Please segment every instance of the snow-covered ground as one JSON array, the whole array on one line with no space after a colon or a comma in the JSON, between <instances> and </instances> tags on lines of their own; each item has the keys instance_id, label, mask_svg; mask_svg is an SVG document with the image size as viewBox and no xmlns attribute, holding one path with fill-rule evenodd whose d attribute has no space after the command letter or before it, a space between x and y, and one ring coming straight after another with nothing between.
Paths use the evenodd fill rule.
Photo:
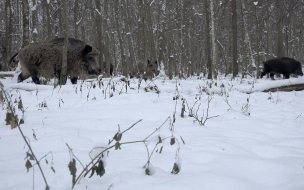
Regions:
<instances>
[{"instance_id":1,"label":"snow-covered ground","mask_svg":"<svg viewBox=\"0 0 304 190\"><path fill-rule=\"evenodd\" d=\"M263 79L236 79L220 78L212 82L205 79L169 80L162 78L155 79L154 83L144 82L138 88L138 79L131 79L126 93L125 83L118 78L104 78L101 83L93 80L75 85L69 84L55 88L51 85L36 85L32 83L17 83L10 78L0 80L4 85L4 89L10 94L19 119L23 116L17 105L21 97L24 109L24 123L21 127L41 165L50 189L58 190L71 189L72 179L68 166L69 162L74 158L76 159L77 177L91 160L90 156L98 155L100 149L91 150L95 147L108 147L114 145L116 141L109 142L118 131L122 132L135 124L132 128L123 133L121 140L121 149L111 149L104 155L105 173L101 178L95 174L89 179L90 173L73 188L79 190L87 189L96 190L106 189L117 190L190 190L304 190L304 91L266 93L261 91L268 88L284 85L304 83L304 77L277 80ZM0 190L44 189L45 185L37 164L27 172L25 165L27 160L26 155L28 149L18 129L13 130L5 123L6 104L0 103ZM150 176L146 175L144 166L147 162L150 155ZM180 168L179 174L171 174L175 162ZM183 102L185 107L184 117L181 117ZM195 118L205 123L201 126ZM164 140L154 148L159 141L159 137ZM169 145L173 136L175 144ZM189 117L190 109L195 117ZM140 141L136 143L122 143ZM68 146L73 150L69 152Z\"/></svg>"}]
</instances>

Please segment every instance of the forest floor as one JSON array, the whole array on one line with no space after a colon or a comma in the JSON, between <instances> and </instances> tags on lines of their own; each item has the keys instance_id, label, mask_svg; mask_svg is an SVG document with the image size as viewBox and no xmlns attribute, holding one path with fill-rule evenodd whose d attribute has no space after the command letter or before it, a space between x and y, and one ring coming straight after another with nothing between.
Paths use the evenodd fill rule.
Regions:
<instances>
[{"instance_id":1,"label":"forest floor","mask_svg":"<svg viewBox=\"0 0 304 190\"><path fill-rule=\"evenodd\" d=\"M130 79L128 83L120 77L108 78L97 80L78 81L76 85L69 83L60 87L51 85L34 85L30 79L18 84L14 78L4 77L0 80L9 96L19 119L24 118L24 123L20 127L40 163L50 189L66 190L72 187L72 174L77 178L94 157L106 149L101 159L104 164L105 174L101 176L94 175L90 178L91 172L85 177L80 178L74 189L149 190L159 189L168 190L280 190L304 190L304 91L288 91L262 92L265 90L282 86L304 84L304 77L272 80L268 78L259 79L249 78L244 79L238 78L232 79L224 77L212 80L195 77L184 80L170 80L164 77L157 78L153 81L141 82L137 79ZM11 125L6 125L7 102L2 100L0 114L0 189L10 190L23 189L45 189L45 183L36 163L26 156L29 150L18 129L11 129ZM34 166L27 171L25 166L28 160ZM114 134L122 133L121 139L113 140ZM68 167L69 163L78 170L71 171ZM76 165L71 164L75 158ZM23 108L19 106L21 99Z\"/></svg>"}]
</instances>

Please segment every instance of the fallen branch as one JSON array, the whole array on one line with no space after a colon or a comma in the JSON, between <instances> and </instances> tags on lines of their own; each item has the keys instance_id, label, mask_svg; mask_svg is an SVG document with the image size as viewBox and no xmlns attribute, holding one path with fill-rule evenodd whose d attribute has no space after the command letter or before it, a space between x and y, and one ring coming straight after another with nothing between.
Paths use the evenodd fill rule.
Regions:
<instances>
[{"instance_id":1,"label":"fallen branch","mask_svg":"<svg viewBox=\"0 0 304 190\"><path fill-rule=\"evenodd\" d=\"M0 78L13 77L14 77L14 74L10 73L0 73Z\"/></svg>"},{"instance_id":2,"label":"fallen branch","mask_svg":"<svg viewBox=\"0 0 304 190\"><path fill-rule=\"evenodd\" d=\"M300 91L304 90L304 84L295 84L293 85L283 86L267 89L262 92L272 92L283 91L287 92L294 91Z\"/></svg>"}]
</instances>

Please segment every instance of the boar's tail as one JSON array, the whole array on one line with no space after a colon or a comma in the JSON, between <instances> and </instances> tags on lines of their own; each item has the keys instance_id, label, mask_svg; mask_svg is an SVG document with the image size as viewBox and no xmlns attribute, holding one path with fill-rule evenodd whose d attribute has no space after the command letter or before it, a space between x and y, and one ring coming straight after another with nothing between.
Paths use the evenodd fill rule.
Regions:
<instances>
[{"instance_id":1,"label":"boar's tail","mask_svg":"<svg viewBox=\"0 0 304 190\"><path fill-rule=\"evenodd\" d=\"M18 54L18 52L12 56L9 61L9 64L11 64L11 63Z\"/></svg>"}]
</instances>

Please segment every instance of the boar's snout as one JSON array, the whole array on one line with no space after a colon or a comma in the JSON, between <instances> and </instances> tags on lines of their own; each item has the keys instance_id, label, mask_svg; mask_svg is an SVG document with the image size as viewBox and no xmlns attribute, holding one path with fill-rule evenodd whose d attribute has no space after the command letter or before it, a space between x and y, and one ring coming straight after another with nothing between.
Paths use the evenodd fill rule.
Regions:
<instances>
[{"instance_id":1,"label":"boar's snout","mask_svg":"<svg viewBox=\"0 0 304 190\"><path fill-rule=\"evenodd\" d=\"M93 75L99 75L101 73L101 69L98 65L98 64L93 65L96 67L91 67L93 66L88 67L88 74Z\"/></svg>"},{"instance_id":2,"label":"boar's snout","mask_svg":"<svg viewBox=\"0 0 304 190\"><path fill-rule=\"evenodd\" d=\"M94 68L96 69L90 68L88 70L88 74L93 75L99 75L101 73L101 69L99 68Z\"/></svg>"}]
</instances>

